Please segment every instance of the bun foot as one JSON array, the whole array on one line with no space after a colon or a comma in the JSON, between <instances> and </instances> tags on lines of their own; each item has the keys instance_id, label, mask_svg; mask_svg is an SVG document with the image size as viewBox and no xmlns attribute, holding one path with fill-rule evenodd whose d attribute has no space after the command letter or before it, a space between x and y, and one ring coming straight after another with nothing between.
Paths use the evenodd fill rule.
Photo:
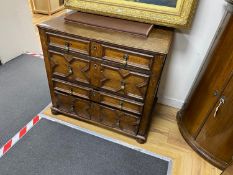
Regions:
<instances>
[{"instance_id":1,"label":"bun foot","mask_svg":"<svg viewBox=\"0 0 233 175\"><path fill-rule=\"evenodd\" d=\"M136 140L139 144L143 144L147 141L146 140L141 138L137 138Z\"/></svg>"},{"instance_id":2,"label":"bun foot","mask_svg":"<svg viewBox=\"0 0 233 175\"><path fill-rule=\"evenodd\" d=\"M58 115L61 114L57 111L53 109L51 109L51 113L54 115Z\"/></svg>"}]
</instances>

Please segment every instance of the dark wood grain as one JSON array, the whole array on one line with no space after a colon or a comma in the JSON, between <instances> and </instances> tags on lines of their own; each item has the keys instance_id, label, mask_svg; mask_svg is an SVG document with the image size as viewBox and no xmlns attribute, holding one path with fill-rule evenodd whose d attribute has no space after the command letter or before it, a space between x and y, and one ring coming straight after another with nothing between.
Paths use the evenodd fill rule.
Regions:
<instances>
[{"instance_id":1,"label":"dark wood grain","mask_svg":"<svg viewBox=\"0 0 233 175\"><path fill-rule=\"evenodd\" d=\"M45 65L47 76L50 92L52 104L53 103L54 105L55 101L55 97L53 91L53 84L51 80L52 80L52 75L51 64L49 59L48 46L48 41L47 36L45 31L40 28L38 28L40 36L41 43L44 57L45 59L44 58Z\"/></svg>"},{"instance_id":2,"label":"dark wood grain","mask_svg":"<svg viewBox=\"0 0 233 175\"><path fill-rule=\"evenodd\" d=\"M233 154L233 112L232 108L233 102L233 77L231 80L224 91L221 98L224 98L224 104L218 108L220 109L218 111L215 115L216 109L219 105L220 102L217 103L210 114L206 122L198 136L197 139L198 144L204 149L211 153L213 156L227 163L227 164L231 163Z\"/></svg>"},{"instance_id":3,"label":"dark wood grain","mask_svg":"<svg viewBox=\"0 0 233 175\"><path fill-rule=\"evenodd\" d=\"M165 61L166 57L163 55L157 55L154 61L152 68L152 72L147 92L146 97L147 100L145 102L143 114L143 117L140 124L140 127L138 135L141 137L141 141L146 141L146 135L148 131L150 122L151 113L153 109L155 101L156 103L157 101L157 92L159 83L161 76L162 71Z\"/></svg>"}]
</instances>

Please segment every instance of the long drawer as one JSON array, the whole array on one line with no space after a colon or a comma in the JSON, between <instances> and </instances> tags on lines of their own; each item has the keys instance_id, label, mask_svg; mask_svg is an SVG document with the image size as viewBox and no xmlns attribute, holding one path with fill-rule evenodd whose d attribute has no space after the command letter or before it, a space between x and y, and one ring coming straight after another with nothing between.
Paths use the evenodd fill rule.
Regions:
<instances>
[{"instance_id":1,"label":"long drawer","mask_svg":"<svg viewBox=\"0 0 233 175\"><path fill-rule=\"evenodd\" d=\"M67 82L57 79L53 79L53 84L54 90L74 96L82 98L96 102L110 107L113 107L120 110L132 113L139 115L141 115L143 110L143 103L138 102L116 96L103 92L95 90L91 88L86 87Z\"/></svg>"},{"instance_id":2,"label":"long drawer","mask_svg":"<svg viewBox=\"0 0 233 175\"><path fill-rule=\"evenodd\" d=\"M62 112L66 114L72 114L70 115L75 116L78 118L82 118L93 121L99 123L108 127L114 128L129 134L135 135L137 134L140 121L140 118L135 115L118 110L107 107L81 98L74 97L70 95L58 92L55 91L56 101L54 105L55 108Z\"/></svg>"},{"instance_id":3,"label":"long drawer","mask_svg":"<svg viewBox=\"0 0 233 175\"><path fill-rule=\"evenodd\" d=\"M97 61L93 61L79 57L52 51L49 52L51 70L54 77L61 77L66 80L78 83L81 82L97 88L101 88L110 92L114 92L116 95L120 95L137 99L142 101L145 99L145 95L147 91L150 76L146 74L139 73L125 69L118 68L111 66L107 65Z\"/></svg>"}]
</instances>

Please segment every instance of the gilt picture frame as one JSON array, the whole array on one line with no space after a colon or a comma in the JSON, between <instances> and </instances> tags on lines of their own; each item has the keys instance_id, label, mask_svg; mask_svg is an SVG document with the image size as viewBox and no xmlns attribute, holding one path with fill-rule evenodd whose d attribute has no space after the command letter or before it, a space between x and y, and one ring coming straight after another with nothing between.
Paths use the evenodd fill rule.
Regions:
<instances>
[{"instance_id":1,"label":"gilt picture frame","mask_svg":"<svg viewBox=\"0 0 233 175\"><path fill-rule=\"evenodd\" d=\"M198 0L65 0L65 7L69 9L78 10L78 11L91 13L115 17L142 22L159 25L176 28L181 28L190 29L192 21L194 15Z\"/></svg>"}]
</instances>

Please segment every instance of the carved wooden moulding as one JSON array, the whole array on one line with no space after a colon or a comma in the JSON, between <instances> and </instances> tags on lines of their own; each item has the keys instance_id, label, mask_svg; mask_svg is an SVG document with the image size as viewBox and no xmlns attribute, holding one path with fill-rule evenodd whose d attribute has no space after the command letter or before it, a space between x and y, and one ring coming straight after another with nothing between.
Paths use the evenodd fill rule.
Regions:
<instances>
[{"instance_id":1,"label":"carved wooden moulding","mask_svg":"<svg viewBox=\"0 0 233 175\"><path fill-rule=\"evenodd\" d=\"M79 11L92 13L121 18L148 23L178 28L190 28L198 0L90 0L65 0L65 7L71 9L77 10Z\"/></svg>"}]
</instances>

